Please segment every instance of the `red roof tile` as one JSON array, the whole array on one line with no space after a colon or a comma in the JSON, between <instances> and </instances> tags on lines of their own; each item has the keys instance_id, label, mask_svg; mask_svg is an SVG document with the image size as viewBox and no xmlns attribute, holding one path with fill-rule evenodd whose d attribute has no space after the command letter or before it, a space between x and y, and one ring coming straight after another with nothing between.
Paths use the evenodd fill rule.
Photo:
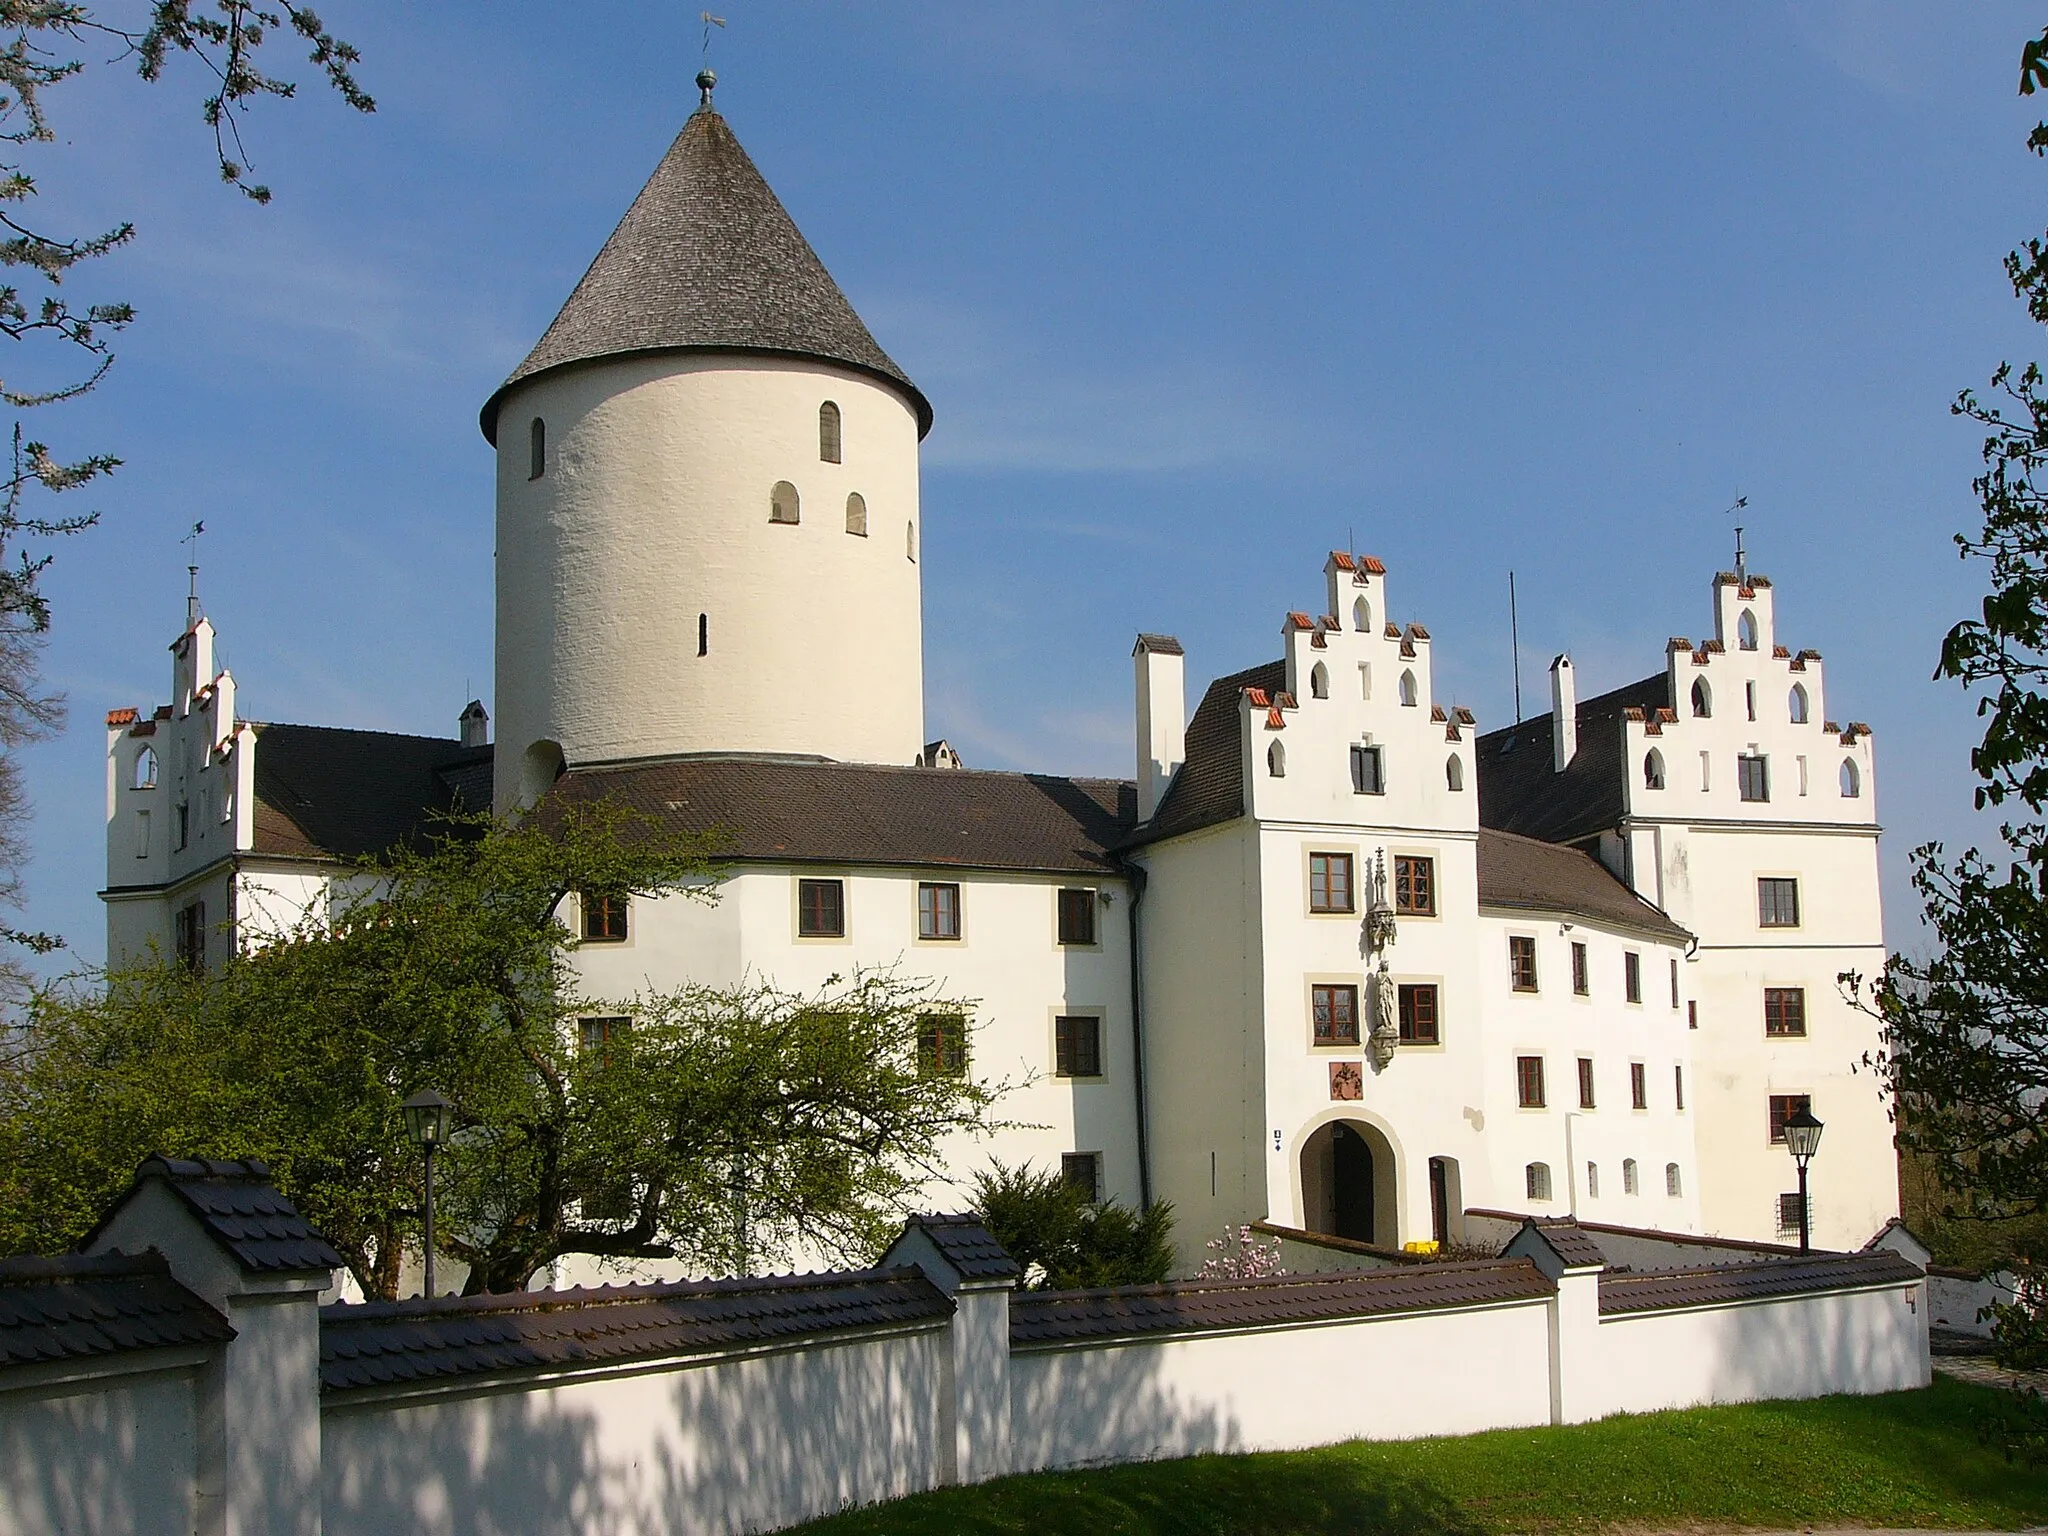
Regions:
<instances>
[{"instance_id":1,"label":"red roof tile","mask_svg":"<svg viewBox=\"0 0 2048 1536\"><path fill-rule=\"evenodd\" d=\"M134 708L124 708L108 711L105 724L109 727L132 724L138 719L138 711Z\"/></svg>"}]
</instances>

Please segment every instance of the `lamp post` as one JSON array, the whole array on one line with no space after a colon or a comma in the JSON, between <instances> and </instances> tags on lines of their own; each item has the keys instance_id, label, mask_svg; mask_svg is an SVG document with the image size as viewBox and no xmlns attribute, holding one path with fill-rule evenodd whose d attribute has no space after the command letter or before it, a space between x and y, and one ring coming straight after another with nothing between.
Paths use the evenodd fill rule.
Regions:
<instances>
[{"instance_id":1,"label":"lamp post","mask_svg":"<svg viewBox=\"0 0 2048 1536\"><path fill-rule=\"evenodd\" d=\"M1785 1120L1785 1140L1797 1166L1799 1182L1800 1251L1803 1255L1810 1251L1810 1221L1807 1174L1809 1161L1816 1153L1824 1127L1822 1122L1813 1116L1809 1105L1803 1104Z\"/></svg>"},{"instance_id":2,"label":"lamp post","mask_svg":"<svg viewBox=\"0 0 2048 1536\"><path fill-rule=\"evenodd\" d=\"M446 1139L451 1106L447 1099L433 1089L424 1089L406 1099L401 1107L408 1134L423 1150L425 1162L424 1237L424 1291L429 1300L435 1295L434 1156L438 1146Z\"/></svg>"}]
</instances>

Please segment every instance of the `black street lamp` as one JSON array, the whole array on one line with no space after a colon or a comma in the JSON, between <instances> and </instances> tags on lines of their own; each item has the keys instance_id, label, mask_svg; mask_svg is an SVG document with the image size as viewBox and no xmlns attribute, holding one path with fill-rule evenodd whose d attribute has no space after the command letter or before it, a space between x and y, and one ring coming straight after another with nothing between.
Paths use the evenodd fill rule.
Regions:
<instances>
[{"instance_id":1,"label":"black street lamp","mask_svg":"<svg viewBox=\"0 0 2048 1536\"><path fill-rule=\"evenodd\" d=\"M1801 1104L1793 1114L1787 1117L1784 1127L1786 1144L1796 1163L1799 1181L1800 1253L1805 1254L1810 1251L1810 1229L1807 1174L1809 1161L1816 1153L1824 1127L1822 1122L1813 1116L1809 1104Z\"/></svg>"},{"instance_id":2,"label":"black street lamp","mask_svg":"<svg viewBox=\"0 0 2048 1536\"><path fill-rule=\"evenodd\" d=\"M424 1291L429 1300L435 1295L434 1154L447 1135L451 1106L445 1097L430 1088L416 1093L403 1102L401 1108L409 1137L423 1148L425 1164L424 1239Z\"/></svg>"}]
</instances>

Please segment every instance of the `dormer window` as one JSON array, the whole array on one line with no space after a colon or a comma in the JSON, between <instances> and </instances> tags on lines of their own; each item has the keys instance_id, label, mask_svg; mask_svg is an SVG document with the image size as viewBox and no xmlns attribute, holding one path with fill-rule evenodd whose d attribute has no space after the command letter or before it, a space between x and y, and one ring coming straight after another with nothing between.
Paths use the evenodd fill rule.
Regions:
<instances>
[{"instance_id":1,"label":"dormer window","mask_svg":"<svg viewBox=\"0 0 2048 1536\"><path fill-rule=\"evenodd\" d=\"M842 420L840 408L833 401L826 401L819 407L819 450L821 461L837 464L842 462Z\"/></svg>"},{"instance_id":2,"label":"dormer window","mask_svg":"<svg viewBox=\"0 0 2048 1536\"><path fill-rule=\"evenodd\" d=\"M1739 617L1737 627L1738 645L1740 650L1753 651L1758 648L1758 626L1753 613L1745 609Z\"/></svg>"},{"instance_id":3,"label":"dormer window","mask_svg":"<svg viewBox=\"0 0 2048 1536\"><path fill-rule=\"evenodd\" d=\"M800 522L800 500L796 488L786 480L775 483L771 493L770 523L795 525Z\"/></svg>"},{"instance_id":4,"label":"dormer window","mask_svg":"<svg viewBox=\"0 0 2048 1536\"><path fill-rule=\"evenodd\" d=\"M151 747L144 746L134 760L131 788L138 790L152 789L157 785L158 763L156 755Z\"/></svg>"},{"instance_id":5,"label":"dormer window","mask_svg":"<svg viewBox=\"0 0 2048 1536\"><path fill-rule=\"evenodd\" d=\"M546 471L546 431L544 419L537 417L531 420L529 439L529 480L536 480L543 477Z\"/></svg>"}]
</instances>

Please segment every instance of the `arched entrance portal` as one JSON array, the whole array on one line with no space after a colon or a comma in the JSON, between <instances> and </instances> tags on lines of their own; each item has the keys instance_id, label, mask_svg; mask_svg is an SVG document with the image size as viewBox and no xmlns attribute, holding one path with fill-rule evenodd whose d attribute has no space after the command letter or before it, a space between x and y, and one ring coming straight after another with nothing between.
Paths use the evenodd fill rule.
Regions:
<instances>
[{"instance_id":1,"label":"arched entrance portal","mask_svg":"<svg viewBox=\"0 0 2048 1536\"><path fill-rule=\"evenodd\" d=\"M1391 1146L1376 1128L1359 1122L1338 1120L1320 1127L1304 1142L1301 1158L1303 1225L1310 1231L1392 1247L1398 1243L1395 1158Z\"/></svg>"}]
</instances>

